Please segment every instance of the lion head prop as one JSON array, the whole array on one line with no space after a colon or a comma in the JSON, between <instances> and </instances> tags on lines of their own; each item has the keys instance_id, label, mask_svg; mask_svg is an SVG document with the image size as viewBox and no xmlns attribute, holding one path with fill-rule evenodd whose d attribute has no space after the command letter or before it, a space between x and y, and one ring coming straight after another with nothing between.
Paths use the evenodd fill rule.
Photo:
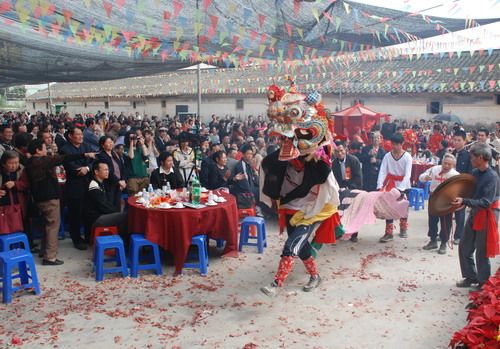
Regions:
<instances>
[{"instance_id":1,"label":"lion head prop","mask_svg":"<svg viewBox=\"0 0 500 349\"><path fill-rule=\"evenodd\" d=\"M282 145L280 149L279 160L284 161L288 161L303 156L308 156L330 161L332 146L332 135L333 125L329 111L323 107L321 94L317 91L313 91L307 95L297 92L294 82L291 78L287 78L290 82L290 87L284 90L273 84L268 89L268 117L273 121L274 126L271 131L271 135L280 137Z\"/></svg>"}]
</instances>

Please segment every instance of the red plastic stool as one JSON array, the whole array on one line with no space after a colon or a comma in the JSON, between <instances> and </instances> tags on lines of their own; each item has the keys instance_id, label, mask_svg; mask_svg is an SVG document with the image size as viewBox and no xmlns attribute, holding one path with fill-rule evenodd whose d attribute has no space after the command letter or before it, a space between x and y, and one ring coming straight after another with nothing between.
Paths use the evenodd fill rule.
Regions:
<instances>
[{"instance_id":1,"label":"red plastic stool","mask_svg":"<svg viewBox=\"0 0 500 349\"><path fill-rule=\"evenodd\" d=\"M94 245L97 238L97 237L104 236L114 235L118 235L118 228L115 226L111 226L107 227L96 227L92 230L92 234L91 239L92 245ZM110 256L114 256L115 254L115 250L113 249L109 249L104 252L105 255Z\"/></svg>"},{"instance_id":2,"label":"red plastic stool","mask_svg":"<svg viewBox=\"0 0 500 349\"><path fill-rule=\"evenodd\" d=\"M254 217L256 216L255 206L250 208L244 209L238 209L238 213L239 219L240 221L247 217L251 216ZM249 234L254 237L257 236L257 230L255 226L250 226ZM239 232L241 227L241 223L238 224Z\"/></svg>"}]
</instances>

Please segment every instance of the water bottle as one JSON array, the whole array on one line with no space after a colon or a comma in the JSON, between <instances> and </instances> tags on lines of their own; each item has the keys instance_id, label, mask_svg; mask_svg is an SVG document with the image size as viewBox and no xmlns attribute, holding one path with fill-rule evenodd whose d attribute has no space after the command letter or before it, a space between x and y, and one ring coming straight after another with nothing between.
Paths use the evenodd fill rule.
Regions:
<instances>
[{"instance_id":1,"label":"water bottle","mask_svg":"<svg viewBox=\"0 0 500 349\"><path fill-rule=\"evenodd\" d=\"M152 184L149 184L147 191L148 193L149 199L151 199L155 197L155 194Z\"/></svg>"},{"instance_id":2,"label":"water bottle","mask_svg":"<svg viewBox=\"0 0 500 349\"><path fill-rule=\"evenodd\" d=\"M166 185L167 188L167 192L170 192L171 188L171 186L169 182L168 181Z\"/></svg>"},{"instance_id":3,"label":"water bottle","mask_svg":"<svg viewBox=\"0 0 500 349\"><path fill-rule=\"evenodd\" d=\"M143 189L142 192L142 197L145 203L148 203L149 202L150 194L145 190L147 189Z\"/></svg>"},{"instance_id":4,"label":"water bottle","mask_svg":"<svg viewBox=\"0 0 500 349\"><path fill-rule=\"evenodd\" d=\"M192 203L194 204L198 204L200 203L201 193L201 187L199 181L195 178L192 183L192 190L191 194L192 198Z\"/></svg>"}]
</instances>

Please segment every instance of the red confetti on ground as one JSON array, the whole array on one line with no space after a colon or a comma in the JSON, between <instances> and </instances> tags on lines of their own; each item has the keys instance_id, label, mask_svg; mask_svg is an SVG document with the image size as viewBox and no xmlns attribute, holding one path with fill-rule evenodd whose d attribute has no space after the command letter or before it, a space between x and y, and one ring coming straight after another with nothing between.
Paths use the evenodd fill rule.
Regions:
<instances>
[{"instance_id":1,"label":"red confetti on ground","mask_svg":"<svg viewBox=\"0 0 500 349\"><path fill-rule=\"evenodd\" d=\"M376 278L381 278L380 274L372 273L367 274L367 270L370 265L375 259L383 257L403 259L402 260L408 261L408 259L404 257L396 255L393 251L388 250L380 252L371 254L361 259L361 266L359 270L352 275L363 280L367 280L371 277Z\"/></svg>"},{"instance_id":2,"label":"red confetti on ground","mask_svg":"<svg viewBox=\"0 0 500 349\"><path fill-rule=\"evenodd\" d=\"M17 336L13 336L11 340L11 344L14 345L22 345L23 343L23 342L21 338Z\"/></svg>"},{"instance_id":3,"label":"red confetti on ground","mask_svg":"<svg viewBox=\"0 0 500 349\"><path fill-rule=\"evenodd\" d=\"M242 349L254 349L258 347L255 343L248 343L244 345Z\"/></svg>"},{"instance_id":4,"label":"red confetti on ground","mask_svg":"<svg viewBox=\"0 0 500 349\"><path fill-rule=\"evenodd\" d=\"M417 286L415 283L411 282L401 282L400 286L398 287L398 291L401 292L408 292L415 291L417 287Z\"/></svg>"}]
</instances>

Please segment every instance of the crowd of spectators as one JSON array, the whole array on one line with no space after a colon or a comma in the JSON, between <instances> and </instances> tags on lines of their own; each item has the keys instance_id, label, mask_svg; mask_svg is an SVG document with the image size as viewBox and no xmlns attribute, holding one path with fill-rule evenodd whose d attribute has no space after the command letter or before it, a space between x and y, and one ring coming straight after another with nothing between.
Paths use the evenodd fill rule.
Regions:
<instances>
[{"instance_id":1,"label":"crowd of spectators","mask_svg":"<svg viewBox=\"0 0 500 349\"><path fill-rule=\"evenodd\" d=\"M240 208L257 205L258 214L270 214L258 206L260 163L265 156L279 148L279 140L268 134L273 125L262 116L249 116L243 120L228 116L223 118L213 115L207 124L192 117L181 118L177 116L164 118L99 112L95 114L75 115L60 113L53 115L6 112L0 114L0 152L1 166L0 189L0 206L18 205L22 207L24 230L28 235L33 251L38 251L45 265L63 264L57 257L57 235L62 214L65 214L69 232L75 248L82 250L87 248L93 227L113 224L126 231L126 215L124 211L124 195L133 195L148 188L150 184L156 189L167 185L174 189L187 186L196 175L204 187L210 190L225 187L234 195ZM457 170L464 158L459 153L466 150L469 143L482 142L489 143L494 153L494 165L498 170L498 155L500 151L500 123L496 123L496 130L465 130L458 124L450 128L445 124L424 120L411 124L395 121L374 127L369 133L359 130L349 137L337 136L333 171L341 187L352 189L376 190L379 166L390 145L388 141L394 133L401 133L405 139L404 148L411 153L415 161L440 162L445 154L454 150L457 158ZM36 224L41 224L43 236L40 248L33 241L33 231ZM348 161L349 174L344 170ZM40 223L36 223L34 217L39 217Z\"/></svg>"}]
</instances>

